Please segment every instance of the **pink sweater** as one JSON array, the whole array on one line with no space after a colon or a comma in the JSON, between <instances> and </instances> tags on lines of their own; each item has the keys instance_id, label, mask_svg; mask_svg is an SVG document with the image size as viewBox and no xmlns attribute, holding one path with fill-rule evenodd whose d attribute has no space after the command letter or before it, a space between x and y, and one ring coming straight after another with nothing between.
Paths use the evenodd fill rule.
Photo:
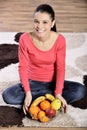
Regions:
<instances>
[{"instance_id":1,"label":"pink sweater","mask_svg":"<svg viewBox=\"0 0 87 130\"><path fill-rule=\"evenodd\" d=\"M34 44L29 34L28 33L24 33L20 38L19 45L19 49L18 53L19 57L19 73L21 82L25 92L30 91L29 79L35 80L37 81L50 82L54 80L56 80L56 88L54 85L55 89L55 95L58 94L62 94L62 90L64 85L65 71L65 54L66 48L65 39L61 34L59 35L51 49L47 50L48 51L43 51L37 48Z\"/></svg>"}]
</instances>

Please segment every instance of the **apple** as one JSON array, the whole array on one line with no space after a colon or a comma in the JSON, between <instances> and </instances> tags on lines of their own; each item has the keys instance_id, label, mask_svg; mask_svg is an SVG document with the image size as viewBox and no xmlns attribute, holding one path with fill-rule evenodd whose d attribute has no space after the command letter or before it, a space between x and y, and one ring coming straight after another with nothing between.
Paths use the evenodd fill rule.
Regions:
<instances>
[{"instance_id":1,"label":"apple","mask_svg":"<svg viewBox=\"0 0 87 130\"><path fill-rule=\"evenodd\" d=\"M61 101L58 99L56 99L51 102L51 107L57 111L61 108Z\"/></svg>"},{"instance_id":2,"label":"apple","mask_svg":"<svg viewBox=\"0 0 87 130\"><path fill-rule=\"evenodd\" d=\"M50 108L46 110L46 116L49 116L47 117L52 118L56 116L56 110L55 110L51 108Z\"/></svg>"}]
</instances>

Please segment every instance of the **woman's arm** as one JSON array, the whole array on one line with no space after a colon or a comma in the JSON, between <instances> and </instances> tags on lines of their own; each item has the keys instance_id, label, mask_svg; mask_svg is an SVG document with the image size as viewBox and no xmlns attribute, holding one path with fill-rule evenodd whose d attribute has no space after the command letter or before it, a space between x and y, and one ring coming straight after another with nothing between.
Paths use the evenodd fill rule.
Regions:
<instances>
[{"instance_id":1,"label":"woman's arm","mask_svg":"<svg viewBox=\"0 0 87 130\"><path fill-rule=\"evenodd\" d=\"M64 86L65 72L65 65L66 51L66 45L65 38L61 35L59 40L58 41L59 43L58 44L56 56L56 84L55 95L58 94L62 94L62 91Z\"/></svg>"},{"instance_id":2,"label":"woman's arm","mask_svg":"<svg viewBox=\"0 0 87 130\"><path fill-rule=\"evenodd\" d=\"M21 36L19 42L18 54L19 60L19 74L22 85L25 92L30 91L29 78L28 70L29 64L29 55L27 49L27 44L25 38L27 37Z\"/></svg>"},{"instance_id":3,"label":"woman's arm","mask_svg":"<svg viewBox=\"0 0 87 130\"><path fill-rule=\"evenodd\" d=\"M66 45L65 38L61 35L60 39L59 40L59 44L57 45L59 45L57 50L56 59L56 83L55 94L56 98L59 98L61 100L63 108L64 108L64 111L66 111L67 107L67 103L65 99L62 97L62 93L64 85L65 73L65 65L66 51Z\"/></svg>"},{"instance_id":4,"label":"woman's arm","mask_svg":"<svg viewBox=\"0 0 87 130\"><path fill-rule=\"evenodd\" d=\"M31 94L29 80L29 78L28 74L29 76L28 72L29 62L29 58L27 49L26 40L24 38L20 37L19 44L18 57L19 55L19 73L21 82L25 93L25 97L23 106L23 110L26 115L26 111L28 111L28 108L32 100L32 95Z\"/></svg>"}]
</instances>

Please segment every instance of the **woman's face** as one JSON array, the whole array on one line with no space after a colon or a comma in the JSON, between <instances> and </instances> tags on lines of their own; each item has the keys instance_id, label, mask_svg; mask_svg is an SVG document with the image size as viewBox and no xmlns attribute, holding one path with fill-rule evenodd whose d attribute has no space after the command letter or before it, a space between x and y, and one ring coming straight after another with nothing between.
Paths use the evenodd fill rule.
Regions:
<instances>
[{"instance_id":1,"label":"woman's face","mask_svg":"<svg viewBox=\"0 0 87 130\"><path fill-rule=\"evenodd\" d=\"M50 16L51 15L45 12L41 13L43 12L36 12L34 16L34 31L37 36L41 38L45 37L46 36L50 33L50 31L54 24L54 20L53 22Z\"/></svg>"}]
</instances>

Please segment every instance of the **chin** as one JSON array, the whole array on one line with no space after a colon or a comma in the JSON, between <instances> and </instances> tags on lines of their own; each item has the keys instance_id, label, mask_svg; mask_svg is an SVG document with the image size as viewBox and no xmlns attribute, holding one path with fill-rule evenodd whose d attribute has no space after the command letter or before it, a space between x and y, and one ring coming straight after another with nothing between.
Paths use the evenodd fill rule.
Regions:
<instances>
[{"instance_id":1,"label":"chin","mask_svg":"<svg viewBox=\"0 0 87 130\"><path fill-rule=\"evenodd\" d=\"M41 33L37 32L36 35L40 38L42 38L46 36L44 33Z\"/></svg>"}]
</instances>

